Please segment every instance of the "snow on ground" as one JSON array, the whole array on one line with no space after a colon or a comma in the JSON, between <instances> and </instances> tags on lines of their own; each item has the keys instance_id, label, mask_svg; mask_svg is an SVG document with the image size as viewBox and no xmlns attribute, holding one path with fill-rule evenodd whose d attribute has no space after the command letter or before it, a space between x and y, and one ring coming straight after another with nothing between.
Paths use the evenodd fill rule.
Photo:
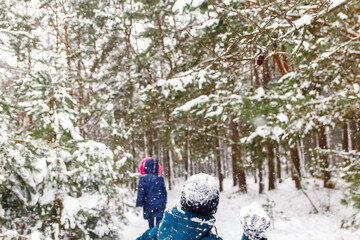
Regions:
<instances>
[{"instance_id":1,"label":"snow on ground","mask_svg":"<svg viewBox=\"0 0 360 240\"><path fill-rule=\"evenodd\" d=\"M237 187L232 187L232 183L230 179L226 179L224 183L224 190L220 195L220 202L218 211L215 215L217 231L224 240L233 239L241 239L242 231L239 218L239 212L241 208L249 205L253 202L263 205L274 206L267 212L273 215L273 224L267 234L269 240L297 240L301 239L312 240L360 240L360 229L356 230L346 230L340 228L342 217L349 216L355 211L352 208L341 205L340 200L342 197L342 190L344 186L339 182L335 190L323 189L320 181L310 180L306 183L306 191L318 209L320 213L313 215L311 205L303 193L295 190L294 183L289 179L278 185L278 189L258 195L258 185L249 179L248 184L248 194L237 193ZM147 221L142 218L142 214L137 216L134 211L127 214L129 222L124 228L120 237L121 240L134 240L142 234L147 228ZM180 194L182 181L175 185L172 191L168 191L168 208L180 202Z\"/></svg>"}]
</instances>

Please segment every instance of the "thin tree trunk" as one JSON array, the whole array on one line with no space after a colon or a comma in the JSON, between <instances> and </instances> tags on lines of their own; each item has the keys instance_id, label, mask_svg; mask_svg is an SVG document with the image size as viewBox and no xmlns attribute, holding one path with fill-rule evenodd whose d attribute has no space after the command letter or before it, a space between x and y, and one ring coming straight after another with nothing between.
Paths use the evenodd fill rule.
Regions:
<instances>
[{"instance_id":1,"label":"thin tree trunk","mask_svg":"<svg viewBox=\"0 0 360 240\"><path fill-rule=\"evenodd\" d=\"M254 83L255 87L254 85L255 88L259 87L259 78L258 69L257 71L256 67L253 68L254 72L254 76L255 80Z\"/></svg>"},{"instance_id":2,"label":"thin tree trunk","mask_svg":"<svg viewBox=\"0 0 360 240\"><path fill-rule=\"evenodd\" d=\"M350 123L351 135L352 149L360 151L360 128L358 120L356 119L357 115L355 115L353 121L352 119Z\"/></svg>"},{"instance_id":3,"label":"thin tree trunk","mask_svg":"<svg viewBox=\"0 0 360 240\"><path fill-rule=\"evenodd\" d=\"M59 30L59 22L58 9L58 5L57 0L55 0L55 22L56 38L56 54L60 53L59 52L60 35ZM55 67L57 70L57 61L55 57Z\"/></svg>"},{"instance_id":4,"label":"thin tree trunk","mask_svg":"<svg viewBox=\"0 0 360 240\"><path fill-rule=\"evenodd\" d=\"M232 140L232 157L233 177L233 186L234 186L238 184L240 192L247 192L246 176L244 168L242 165L242 156L241 147L238 143L239 139L239 133L238 124L232 121L231 122L231 128L232 136L231 134Z\"/></svg>"},{"instance_id":5,"label":"thin tree trunk","mask_svg":"<svg viewBox=\"0 0 360 240\"><path fill-rule=\"evenodd\" d=\"M290 148L290 155L294 169L293 172L293 177L295 182L295 186L297 189L301 189L301 178L300 165L300 161L299 154L297 146L294 146Z\"/></svg>"},{"instance_id":6,"label":"thin tree trunk","mask_svg":"<svg viewBox=\"0 0 360 240\"><path fill-rule=\"evenodd\" d=\"M167 180L168 178L168 185L170 191L172 188L171 179L172 175L171 177L171 166L169 156L168 146L164 145L166 146L163 146L163 160L165 167L166 165L166 171L165 169Z\"/></svg>"},{"instance_id":7,"label":"thin tree trunk","mask_svg":"<svg viewBox=\"0 0 360 240\"><path fill-rule=\"evenodd\" d=\"M276 168L277 172L277 178L280 184L282 181L282 177L281 172L282 174L281 167L281 163L280 152L279 145L277 145L276 148L276 162L277 170Z\"/></svg>"},{"instance_id":8,"label":"thin tree trunk","mask_svg":"<svg viewBox=\"0 0 360 240\"><path fill-rule=\"evenodd\" d=\"M133 134L131 137L132 142L131 147L131 152L134 159L136 159L137 155L136 157L135 143L135 139ZM135 190L136 190L136 186L137 186L136 184L137 182L135 178L133 178L132 183L132 189ZM132 170L134 172L138 171L137 170L137 165L136 165L134 160L133 159Z\"/></svg>"},{"instance_id":9,"label":"thin tree trunk","mask_svg":"<svg viewBox=\"0 0 360 240\"><path fill-rule=\"evenodd\" d=\"M236 186L238 183L238 177L239 171L237 155L238 153L238 145L237 143L239 136L238 137L237 123L234 122L232 117L230 124L231 132L231 139L232 143L231 150L232 148L232 153L231 158L232 156L232 164L233 182L233 186Z\"/></svg>"},{"instance_id":10,"label":"thin tree trunk","mask_svg":"<svg viewBox=\"0 0 360 240\"><path fill-rule=\"evenodd\" d=\"M193 163L193 159L192 155L193 149L192 144L189 144L189 156L188 154L189 158L189 176L192 176L194 173L193 167L194 169ZM192 132L190 129L189 131L189 138L190 140L192 136Z\"/></svg>"},{"instance_id":11,"label":"thin tree trunk","mask_svg":"<svg viewBox=\"0 0 360 240\"><path fill-rule=\"evenodd\" d=\"M257 165L253 171L254 178L254 182L255 184L258 183L257 170Z\"/></svg>"},{"instance_id":12,"label":"thin tree trunk","mask_svg":"<svg viewBox=\"0 0 360 240\"><path fill-rule=\"evenodd\" d=\"M247 191L247 185L245 169L244 168L242 158L242 151L241 146L238 147L239 159L239 167L238 178L238 182L239 190L242 192L246 193Z\"/></svg>"},{"instance_id":13,"label":"thin tree trunk","mask_svg":"<svg viewBox=\"0 0 360 240\"><path fill-rule=\"evenodd\" d=\"M71 68L70 55L71 55L70 51L70 47L69 38L68 29L67 25L64 26L65 42L64 41L65 46L67 59L67 62L69 73L71 72Z\"/></svg>"},{"instance_id":14,"label":"thin tree trunk","mask_svg":"<svg viewBox=\"0 0 360 240\"><path fill-rule=\"evenodd\" d=\"M268 182L269 180L268 190L274 190L275 188L276 175L275 170L274 153L273 146L274 145L270 144L267 146L268 150L268 171L269 169Z\"/></svg>"},{"instance_id":15,"label":"thin tree trunk","mask_svg":"<svg viewBox=\"0 0 360 240\"><path fill-rule=\"evenodd\" d=\"M185 180L187 180L189 175L189 131L187 128L185 131L185 148L184 152L185 150L184 159L184 168L185 168L184 170Z\"/></svg>"},{"instance_id":16,"label":"thin tree trunk","mask_svg":"<svg viewBox=\"0 0 360 240\"><path fill-rule=\"evenodd\" d=\"M263 86L266 87L267 87L267 86L271 79L271 76L269 71L268 60L264 60L263 65L262 63L263 69Z\"/></svg>"},{"instance_id":17,"label":"thin tree trunk","mask_svg":"<svg viewBox=\"0 0 360 240\"><path fill-rule=\"evenodd\" d=\"M325 153L320 153L320 165L322 169L323 174L324 186L324 187L328 188L330 187L329 182L331 175L329 169L329 167L330 165L326 155L323 154ZM326 150L327 148L327 139L324 125L319 128L320 129L319 136L319 148L322 150Z\"/></svg>"},{"instance_id":18,"label":"thin tree trunk","mask_svg":"<svg viewBox=\"0 0 360 240\"><path fill-rule=\"evenodd\" d=\"M153 131L151 121L151 119L148 119L148 127L147 142L148 156L152 157L153 155Z\"/></svg>"},{"instance_id":19,"label":"thin tree trunk","mask_svg":"<svg viewBox=\"0 0 360 240\"><path fill-rule=\"evenodd\" d=\"M304 137L304 164L306 171L312 174L312 167L311 169L312 161L312 156L311 151L316 148L316 142L313 136L313 133L309 134Z\"/></svg>"},{"instance_id":20,"label":"thin tree trunk","mask_svg":"<svg viewBox=\"0 0 360 240\"><path fill-rule=\"evenodd\" d=\"M349 151L349 139L348 124L346 123L345 122L342 126L343 133L342 140L342 149L345 151Z\"/></svg>"},{"instance_id":21,"label":"thin tree trunk","mask_svg":"<svg viewBox=\"0 0 360 240\"><path fill-rule=\"evenodd\" d=\"M262 194L264 192L264 188L263 173L263 160L260 160L259 158L258 163L258 167L257 165L258 170L259 186L259 194Z\"/></svg>"},{"instance_id":22,"label":"thin tree trunk","mask_svg":"<svg viewBox=\"0 0 360 240\"><path fill-rule=\"evenodd\" d=\"M80 135L83 137L84 137L83 120L82 116L81 116L83 104L84 94L83 89L83 85L81 81L81 61L82 60L78 59L77 66L77 80L79 89L78 102L79 106L78 107L79 119L78 123L80 131ZM78 32L78 51L80 51L81 41L81 34L82 33Z\"/></svg>"},{"instance_id":23,"label":"thin tree trunk","mask_svg":"<svg viewBox=\"0 0 360 240\"><path fill-rule=\"evenodd\" d=\"M219 135L217 127L215 129L216 136L214 139L214 148L215 158L217 166L217 170L219 182L219 188L220 192L223 191L223 177L222 168L221 159L220 150L219 139Z\"/></svg>"}]
</instances>

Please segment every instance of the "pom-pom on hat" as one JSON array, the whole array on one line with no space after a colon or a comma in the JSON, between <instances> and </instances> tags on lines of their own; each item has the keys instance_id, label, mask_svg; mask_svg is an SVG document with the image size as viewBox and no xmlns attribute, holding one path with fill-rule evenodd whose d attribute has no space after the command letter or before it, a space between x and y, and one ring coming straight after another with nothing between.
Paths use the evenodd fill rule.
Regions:
<instances>
[{"instance_id":1,"label":"pom-pom on hat","mask_svg":"<svg viewBox=\"0 0 360 240\"><path fill-rule=\"evenodd\" d=\"M250 240L257 240L266 239L265 234L268 229L269 229L270 225L270 219L267 213L256 203L252 203L250 206L244 207L240 210L240 222L243 228L244 233L246 237Z\"/></svg>"},{"instance_id":2,"label":"pom-pom on hat","mask_svg":"<svg viewBox=\"0 0 360 240\"><path fill-rule=\"evenodd\" d=\"M204 216L211 216L216 213L219 201L219 188L216 180L211 176L203 173L192 176L187 180L183 186L181 194L181 207L186 210L193 213Z\"/></svg>"}]
</instances>

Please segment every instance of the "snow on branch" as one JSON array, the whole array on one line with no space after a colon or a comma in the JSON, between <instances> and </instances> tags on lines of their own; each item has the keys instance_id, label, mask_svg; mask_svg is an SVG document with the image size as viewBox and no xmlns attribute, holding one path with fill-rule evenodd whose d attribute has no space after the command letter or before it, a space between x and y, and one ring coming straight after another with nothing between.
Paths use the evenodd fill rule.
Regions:
<instances>
[{"instance_id":1,"label":"snow on branch","mask_svg":"<svg viewBox=\"0 0 360 240\"><path fill-rule=\"evenodd\" d=\"M199 97L189 101L183 105L179 107L174 110L173 114L178 114L182 112L188 112L196 106L198 105L209 101L209 97L205 95L202 95Z\"/></svg>"},{"instance_id":2,"label":"snow on branch","mask_svg":"<svg viewBox=\"0 0 360 240\"><path fill-rule=\"evenodd\" d=\"M3 33L9 35L23 35L31 39L35 38L33 37L35 36L27 32L23 31L13 31L5 29L1 29L0 27L0 33Z\"/></svg>"},{"instance_id":3,"label":"snow on branch","mask_svg":"<svg viewBox=\"0 0 360 240\"><path fill-rule=\"evenodd\" d=\"M319 16L320 18L336 9L344 5L349 2L351 1L349 0L332 0L330 6L326 9L319 13Z\"/></svg>"},{"instance_id":4,"label":"snow on branch","mask_svg":"<svg viewBox=\"0 0 360 240\"><path fill-rule=\"evenodd\" d=\"M359 37L354 37L356 38L352 38L348 41L342 44L336 48L330 51L324 52L319 59L316 59L318 60L314 62L318 62L325 59L329 57L335 53L339 50L345 47L351 43L356 40L359 40Z\"/></svg>"},{"instance_id":5,"label":"snow on branch","mask_svg":"<svg viewBox=\"0 0 360 240\"><path fill-rule=\"evenodd\" d=\"M16 231L9 231L5 232L5 234L0 234L0 238L18 238L25 239L29 239L29 237L23 235L19 235Z\"/></svg>"}]
</instances>

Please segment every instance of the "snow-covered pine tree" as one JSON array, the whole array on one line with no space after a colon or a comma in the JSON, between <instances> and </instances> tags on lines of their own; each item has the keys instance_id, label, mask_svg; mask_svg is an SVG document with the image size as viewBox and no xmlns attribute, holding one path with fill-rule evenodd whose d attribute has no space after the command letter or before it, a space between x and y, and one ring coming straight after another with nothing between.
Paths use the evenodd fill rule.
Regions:
<instances>
[{"instance_id":1,"label":"snow-covered pine tree","mask_svg":"<svg viewBox=\"0 0 360 240\"><path fill-rule=\"evenodd\" d=\"M6 37L1 43L7 49L9 69L14 68L2 83L2 89L6 88L10 91L2 92L1 105L2 130L1 135L1 147L2 157L0 162L1 168L1 231L14 230L20 233L41 239L113 239L123 223L122 219L127 208L131 202L126 202L128 192L119 183L126 180L125 165L132 156L123 152L116 158L110 148L103 144L83 137L80 121L83 117L84 104L81 100L81 79L76 77L76 85L73 81L77 68L72 68L73 60L69 54L72 47L70 43L72 34L69 29L70 23L65 20L72 9L61 5L68 3L56 1L43 5L39 2L16 2L5 1L9 18L16 18L22 14L29 22L41 15L43 21L29 29L12 28L10 20ZM12 42L19 41L18 37L39 39L38 43L30 51L37 54L30 54L27 47L20 48ZM18 66L13 66L11 61L13 54L16 58ZM79 63L79 57L73 61ZM20 58L23 54L28 58Z\"/></svg>"}]
</instances>

